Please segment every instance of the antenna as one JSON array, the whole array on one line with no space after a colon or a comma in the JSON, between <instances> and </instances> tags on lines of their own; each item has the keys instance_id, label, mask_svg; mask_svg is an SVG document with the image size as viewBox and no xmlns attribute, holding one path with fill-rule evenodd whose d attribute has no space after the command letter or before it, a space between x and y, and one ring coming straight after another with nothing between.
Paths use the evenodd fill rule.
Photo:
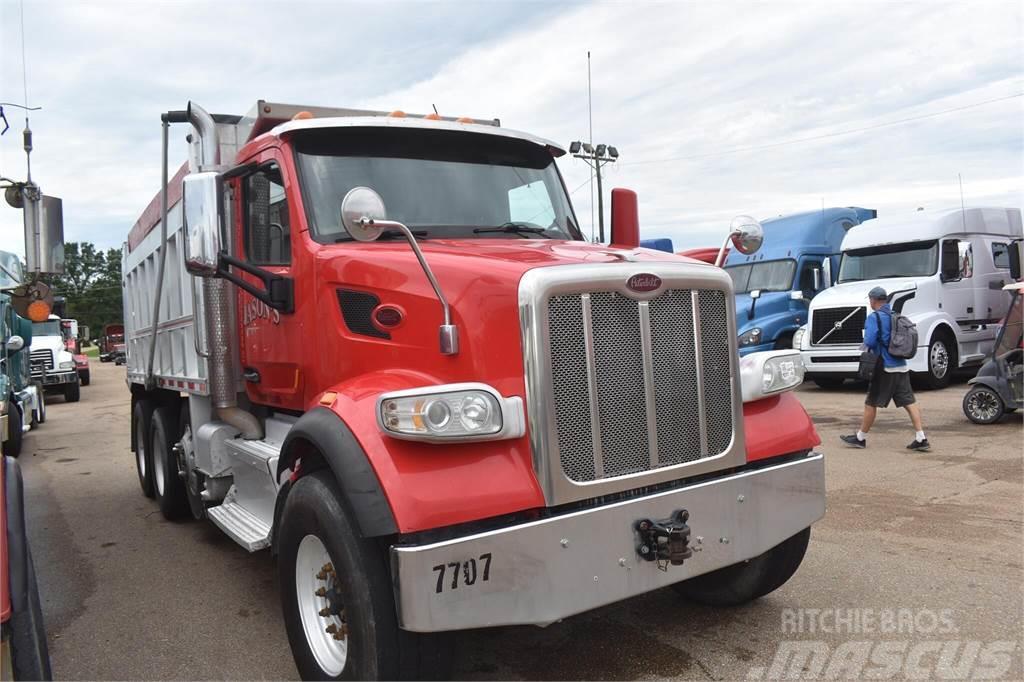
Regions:
<instances>
[{"instance_id":1,"label":"antenna","mask_svg":"<svg viewBox=\"0 0 1024 682\"><path fill-rule=\"evenodd\" d=\"M26 155L26 181L30 186L32 182L31 175L31 163L30 156L32 149L32 134L29 123L29 105L27 83L27 73L24 20L24 0L20 1L20 18L21 40L23 75L23 84L25 119L25 129L23 133L23 145Z\"/></svg>"},{"instance_id":2,"label":"antenna","mask_svg":"<svg viewBox=\"0 0 1024 682\"><path fill-rule=\"evenodd\" d=\"M438 108L437 110L436 104L432 104L433 109L435 114L438 114L439 116Z\"/></svg>"},{"instance_id":3,"label":"antenna","mask_svg":"<svg viewBox=\"0 0 1024 682\"><path fill-rule=\"evenodd\" d=\"M966 220L963 188L962 177L960 173L958 173L958 177L960 190L961 203L962 211L962 221L963 227L965 234L967 231Z\"/></svg>"},{"instance_id":4,"label":"antenna","mask_svg":"<svg viewBox=\"0 0 1024 682\"><path fill-rule=\"evenodd\" d=\"M591 77L591 53L588 49L587 54L588 88L588 110L589 132L589 143L593 148L592 100ZM590 176L591 208L592 217L591 228L591 242L594 242L594 228L595 222L594 213L595 209L594 192L594 172L592 168Z\"/></svg>"}]
</instances>

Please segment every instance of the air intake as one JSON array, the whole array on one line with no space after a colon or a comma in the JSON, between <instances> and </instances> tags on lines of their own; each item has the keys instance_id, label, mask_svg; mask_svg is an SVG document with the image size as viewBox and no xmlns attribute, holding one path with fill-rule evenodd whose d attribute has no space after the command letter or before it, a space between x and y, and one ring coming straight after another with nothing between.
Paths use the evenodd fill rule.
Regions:
<instances>
[{"instance_id":1,"label":"air intake","mask_svg":"<svg viewBox=\"0 0 1024 682\"><path fill-rule=\"evenodd\" d=\"M345 289L338 289L337 294L343 318L346 325L350 332L361 335L385 339L391 339L390 333L378 329L372 322L372 312L380 303L379 298L373 294Z\"/></svg>"}]
</instances>

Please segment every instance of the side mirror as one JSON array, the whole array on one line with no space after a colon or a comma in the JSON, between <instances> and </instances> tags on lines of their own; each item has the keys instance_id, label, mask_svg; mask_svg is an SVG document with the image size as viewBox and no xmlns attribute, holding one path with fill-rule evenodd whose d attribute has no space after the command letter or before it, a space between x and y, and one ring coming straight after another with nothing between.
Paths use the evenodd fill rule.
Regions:
<instances>
[{"instance_id":1,"label":"side mirror","mask_svg":"<svg viewBox=\"0 0 1024 682\"><path fill-rule=\"evenodd\" d=\"M640 245L637 194L632 190L621 188L614 188L611 194L611 245L627 248L635 248Z\"/></svg>"},{"instance_id":2,"label":"side mirror","mask_svg":"<svg viewBox=\"0 0 1024 682\"><path fill-rule=\"evenodd\" d=\"M13 354L23 349L25 345L24 340L21 336L13 335L6 340L6 350L8 355Z\"/></svg>"},{"instance_id":3,"label":"side mirror","mask_svg":"<svg viewBox=\"0 0 1024 682\"><path fill-rule=\"evenodd\" d=\"M790 291L790 299L796 301L804 301L805 299L802 291L798 290Z\"/></svg>"},{"instance_id":4,"label":"side mirror","mask_svg":"<svg viewBox=\"0 0 1024 682\"><path fill-rule=\"evenodd\" d=\"M362 242L372 242L379 238L384 228L376 222L386 220L386 212L383 200L377 192L367 187L357 187L350 190L344 197L341 207L341 219L343 227L353 239Z\"/></svg>"},{"instance_id":5,"label":"side mirror","mask_svg":"<svg viewBox=\"0 0 1024 682\"><path fill-rule=\"evenodd\" d=\"M222 248L222 220L223 180L220 174L210 171L188 174L183 180L184 258L186 269L190 274L208 278L218 276L218 270Z\"/></svg>"},{"instance_id":6,"label":"side mirror","mask_svg":"<svg viewBox=\"0 0 1024 682\"><path fill-rule=\"evenodd\" d=\"M821 290L821 270L818 268L813 268L812 271L813 287L815 291Z\"/></svg>"},{"instance_id":7,"label":"side mirror","mask_svg":"<svg viewBox=\"0 0 1024 682\"><path fill-rule=\"evenodd\" d=\"M755 300L759 298L760 298L761 294L762 293L760 289L754 289L749 292L749 294L750 298Z\"/></svg>"},{"instance_id":8,"label":"side mirror","mask_svg":"<svg viewBox=\"0 0 1024 682\"><path fill-rule=\"evenodd\" d=\"M764 233L762 225L754 218L744 215L740 215L733 219L730 225L729 233L719 252L715 262L716 266L721 267L724 263L728 245L731 241L732 245L741 253L748 256L759 250L762 244Z\"/></svg>"},{"instance_id":9,"label":"side mirror","mask_svg":"<svg viewBox=\"0 0 1024 682\"><path fill-rule=\"evenodd\" d=\"M826 257L822 263L822 271L824 288L828 288L832 286L833 282L832 269L831 264L832 262L830 257Z\"/></svg>"}]
</instances>

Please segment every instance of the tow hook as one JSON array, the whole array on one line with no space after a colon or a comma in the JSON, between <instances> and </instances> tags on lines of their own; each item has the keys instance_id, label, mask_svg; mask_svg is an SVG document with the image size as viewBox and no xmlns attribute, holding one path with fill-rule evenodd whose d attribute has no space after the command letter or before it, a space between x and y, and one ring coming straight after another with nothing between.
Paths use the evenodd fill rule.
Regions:
<instances>
[{"instance_id":1,"label":"tow hook","mask_svg":"<svg viewBox=\"0 0 1024 682\"><path fill-rule=\"evenodd\" d=\"M667 519L656 521L644 519L635 522L634 528L639 537L637 552L641 558L647 561L657 561L659 570L666 571L669 564L676 566L683 564L685 560L692 557L693 551L689 545L691 530L687 523L689 516L688 510L677 510Z\"/></svg>"}]
</instances>

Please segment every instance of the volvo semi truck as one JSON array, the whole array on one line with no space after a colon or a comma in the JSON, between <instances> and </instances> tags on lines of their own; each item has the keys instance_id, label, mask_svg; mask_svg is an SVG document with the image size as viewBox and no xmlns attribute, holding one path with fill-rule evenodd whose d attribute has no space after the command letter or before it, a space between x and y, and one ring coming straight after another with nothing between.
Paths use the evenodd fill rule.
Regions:
<instances>
[{"instance_id":1,"label":"volvo semi truck","mask_svg":"<svg viewBox=\"0 0 1024 682\"><path fill-rule=\"evenodd\" d=\"M824 514L824 468L815 427L792 392L803 374L798 352L784 350L738 357L732 281L719 267L640 247L635 193L612 191L612 246L585 242L555 160L566 152L554 142L486 120L278 104L261 100L248 115L211 115L196 104L162 114L165 153L171 130L188 133L189 161L172 176L164 155L164 186L128 233L123 259L127 369L132 411L131 448L140 486L168 519L207 518L248 551L268 550L276 556L286 631L299 672L304 678L392 678L444 674L452 631L515 624L541 625L672 584L683 597L714 605L740 604L774 591L795 573L807 546L811 525ZM733 248L756 249L759 225L738 231Z\"/></svg>"}]
</instances>

